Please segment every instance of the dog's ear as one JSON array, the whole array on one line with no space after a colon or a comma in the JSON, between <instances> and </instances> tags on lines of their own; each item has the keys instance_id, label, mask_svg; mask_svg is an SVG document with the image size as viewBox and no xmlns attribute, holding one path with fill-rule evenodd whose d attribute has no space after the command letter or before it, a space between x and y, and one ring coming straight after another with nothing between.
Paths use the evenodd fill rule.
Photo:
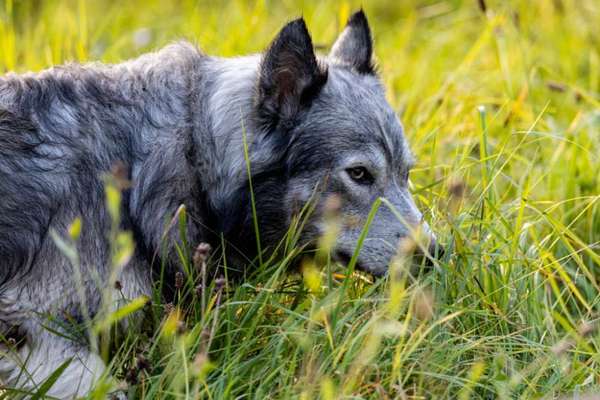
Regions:
<instances>
[{"instance_id":1,"label":"dog's ear","mask_svg":"<svg viewBox=\"0 0 600 400\"><path fill-rule=\"evenodd\" d=\"M373 74L375 69L372 60L372 53L373 43L370 28L365 14L362 9L350 17L345 28L332 47L329 57L342 64L347 65L355 69L360 73Z\"/></svg>"},{"instance_id":2,"label":"dog's ear","mask_svg":"<svg viewBox=\"0 0 600 400\"><path fill-rule=\"evenodd\" d=\"M311 38L303 19L298 19L288 23L273 41L264 55L261 65L258 87L258 105L259 116L264 123L273 126L281 124L293 124L293 120L302 107L306 106L318 93L327 80L327 70L319 65L315 56Z\"/></svg>"}]
</instances>

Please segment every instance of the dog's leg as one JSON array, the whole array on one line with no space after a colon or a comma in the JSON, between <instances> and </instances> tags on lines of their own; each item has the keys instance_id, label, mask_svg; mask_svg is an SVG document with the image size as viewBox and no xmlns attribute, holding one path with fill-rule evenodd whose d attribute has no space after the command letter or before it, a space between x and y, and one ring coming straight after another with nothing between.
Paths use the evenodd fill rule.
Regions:
<instances>
[{"instance_id":1,"label":"dog's leg","mask_svg":"<svg viewBox=\"0 0 600 400\"><path fill-rule=\"evenodd\" d=\"M62 399L68 399L85 396L107 369L101 359L83 340L70 340L64 336L71 336L68 331L69 321L80 323L93 322L96 316L111 313L139 296L152 296L152 281L147 263L144 258L134 257L118 275L119 284L110 281L102 267L93 271L85 270L83 276L87 277L104 272L99 278L86 280L83 284L69 276L57 275L70 269L68 265L55 265L52 269L39 267L37 275L31 274L24 280L13 280L0 289L0 386L35 392L62 364L69 363L46 395ZM120 322L125 331L134 331L144 315L141 311ZM77 289L82 284L85 296L85 308ZM16 340L1 340L12 335Z\"/></svg>"},{"instance_id":2,"label":"dog's leg","mask_svg":"<svg viewBox=\"0 0 600 400\"><path fill-rule=\"evenodd\" d=\"M81 345L41 328L27 334L24 343L17 343L10 347L0 345L0 377L6 387L27 391L34 392L61 366L67 365L46 395L62 399L71 399L86 395L100 376L104 373L105 365L98 355L91 352L85 345Z\"/></svg>"}]
</instances>

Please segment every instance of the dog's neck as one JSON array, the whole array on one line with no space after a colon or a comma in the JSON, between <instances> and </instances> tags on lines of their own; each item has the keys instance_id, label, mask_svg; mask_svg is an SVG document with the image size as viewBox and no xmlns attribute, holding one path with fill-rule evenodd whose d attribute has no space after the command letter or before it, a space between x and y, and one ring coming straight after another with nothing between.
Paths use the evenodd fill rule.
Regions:
<instances>
[{"instance_id":1,"label":"dog's neck","mask_svg":"<svg viewBox=\"0 0 600 400\"><path fill-rule=\"evenodd\" d=\"M176 100L179 104L185 103L188 109L189 121L173 121L179 133L173 136L173 130L165 130L156 138L143 138L146 143L154 141L165 144L158 147L154 144L154 149L139 165L138 183L132 195L133 214L136 220L156 226L170 217L163 215L167 209L171 214L183 203L190 209L195 206L200 225L191 227L191 240L204 240L209 232L228 234L233 231L236 237L245 237L245 233L239 232L241 219L252 214L246 209L249 205L248 167L257 182L281 163L278 157L283 153L276 148L272 136L262 131L256 120L255 102L260 56L226 59L209 57L197 53L198 57L191 57L185 71L185 76L175 76L180 82L184 77L189 87L182 101ZM181 183L178 191L173 193L159 192L160 182L174 179ZM159 247L163 236L157 231L157 236L146 241L150 247ZM144 168L145 164L159 165L160 168ZM148 176L147 171L154 171L153 176ZM189 48L183 48L185 53L189 53Z\"/></svg>"},{"instance_id":2,"label":"dog's neck","mask_svg":"<svg viewBox=\"0 0 600 400\"><path fill-rule=\"evenodd\" d=\"M254 126L252 119L254 89L259 61L259 57L250 57L226 59L206 57L199 69L198 75L194 80L197 104L192 104L192 112L194 116L194 139L197 144L199 162L198 171L203 186L209 192L212 202L219 203L231 187L240 186L246 179L246 160L244 154L244 143L251 144L254 139ZM252 157L250 152L250 162Z\"/></svg>"},{"instance_id":3,"label":"dog's neck","mask_svg":"<svg viewBox=\"0 0 600 400\"><path fill-rule=\"evenodd\" d=\"M235 236L246 236L238 231L241 225L239 219L249 214L250 200L248 170L257 184L266 173L271 177L273 169L281 168L281 158L282 153L270 134L258 122L256 108L256 98L261 55L225 59L206 57L197 70L193 88L195 102L192 106L194 133L193 141L195 168L209 208L213 213L212 217L217 219L215 229L226 234L231 233Z\"/></svg>"},{"instance_id":4,"label":"dog's neck","mask_svg":"<svg viewBox=\"0 0 600 400\"><path fill-rule=\"evenodd\" d=\"M194 139L197 152L197 169L203 188L207 191L210 203L216 207L225 204L230 204L233 188L241 188L247 185L249 168L252 175L261 171L273 163L273 152L268 151L271 145L269 136L262 131L256 121L255 99L258 74L261 59L259 55L226 59L207 57L198 70L199 76L194 80L196 85L194 92L199 94L195 99L197 103L192 105L194 116ZM258 147L262 151L254 151Z\"/></svg>"}]
</instances>

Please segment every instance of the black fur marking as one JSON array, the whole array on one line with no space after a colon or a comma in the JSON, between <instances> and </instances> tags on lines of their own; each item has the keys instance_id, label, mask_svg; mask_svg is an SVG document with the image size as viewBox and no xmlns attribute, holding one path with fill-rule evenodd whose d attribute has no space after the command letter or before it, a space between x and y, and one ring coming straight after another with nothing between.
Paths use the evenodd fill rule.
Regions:
<instances>
[{"instance_id":1,"label":"black fur marking","mask_svg":"<svg viewBox=\"0 0 600 400\"><path fill-rule=\"evenodd\" d=\"M297 19L287 24L274 40L264 56L261 66L258 87L257 104L259 118L264 125L270 128L283 128L284 131L295 125L295 118L302 107L308 106L318 93L327 80L327 70L318 63L315 56L311 38L303 19Z\"/></svg>"},{"instance_id":2,"label":"black fur marking","mask_svg":"<svg viewBox=\"0 0 600 400\"><path fill-rule=\"evenodd\" d=\"M372 60L373 44L371 32L365 13L361 10L352 15L348 21L346 27L334 45L330 55L344 64L346 64L353 68L358 72L364 74L375 74L375 67Z\"/></svg>"},{"instance_id":3,"label":"black fur marking","mask_svg":"<svg viewBox=\"0 0 600 400\"><path fill-rule=\"evenodd\" d=\"M29 119L18 116L6 110L0 110L0 154L2 154L4 163L0 165L0 213L3 217L0 221L0 286L17 273L26 274L34 261L43 236L47 230L51 220L53 207L50 196L51 188L38 174L48 172L48 167L35 161L42 159L40 148L44 141ZM23 203L26 195L31 201Z\"/></svg>"}]
</instances>

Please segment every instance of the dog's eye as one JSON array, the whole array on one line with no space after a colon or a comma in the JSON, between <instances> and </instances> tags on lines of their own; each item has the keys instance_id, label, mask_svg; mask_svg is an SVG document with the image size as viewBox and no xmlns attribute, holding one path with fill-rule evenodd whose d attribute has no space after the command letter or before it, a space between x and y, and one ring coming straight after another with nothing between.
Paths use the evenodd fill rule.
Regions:
<instances>
[{"instance_id":1,"label":"dog's eye","mask_svg":"<svg viewBox=\"0 0 600 400\"><path fill-rule=\"evenodd\" d=\"M346 170L351 179L360 184L366 185L367 184L371 184L374 180L372 176L365 167L353 167Z\"/></svg>"}]
</instances>

